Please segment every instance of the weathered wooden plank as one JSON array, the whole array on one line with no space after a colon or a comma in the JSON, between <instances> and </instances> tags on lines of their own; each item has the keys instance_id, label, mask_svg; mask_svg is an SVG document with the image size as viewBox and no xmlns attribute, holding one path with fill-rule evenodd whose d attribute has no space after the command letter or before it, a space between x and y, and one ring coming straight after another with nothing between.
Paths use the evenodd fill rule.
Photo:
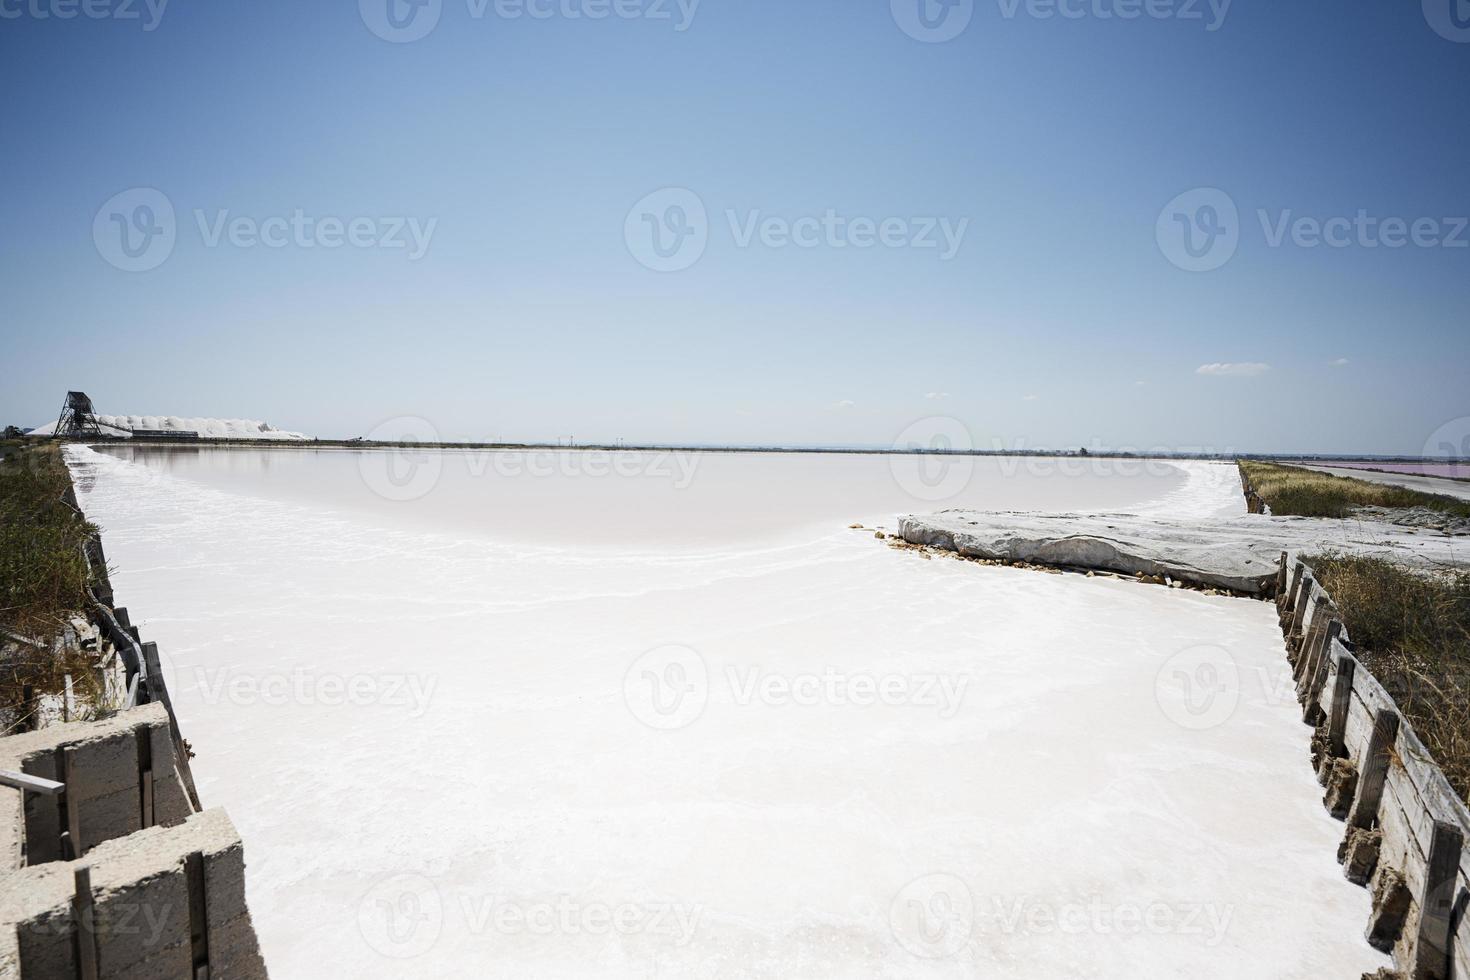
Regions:
<instances>
[{"instance_id":1,"label":"weathered wooden plank","mask_svg":"<svg viewBox=\"0 0 1470 980\"><path fill-rule=\"evenodd\" d=\"M1423 885L1420 891L1420 913L1413 973L1414 980L1449 980L1452 919L1456 894L1457 874L1463 848L1463 836L1459 828L1441 821L1436 822Z\"/></svg>"},{"instance_id":2,"label":"weathered wooden plank","mask_svg":"<svg viewBox=\"0 0 1470 980\"><path fill-rule=\"evenodd\" d=\"M90 877L90 867L83 865L74 869L74 895L72 903L75 926L75 938L79 977L83 980L98 980L97 944L95 931L96 921Z\"/></svg>"},{"instance_id":3,"label":"weathered wooden plank","mask_svg":"<svg viewBox=\"0 0 1470 980\"><path fill-rule=\"evenodd\" d=\"M1360 772L1357 798L1347 820L1349 826L1366 829L1371 827L1377 818L1380 803L1390 764L1390 752L1394 745L1400 724L1400 717L1396 712L1386 709L1381 709L1375 713L1373 733L1367 750L1365 763Z\"/></svg>"},{"instance_id":4,"label":"weathered wooden plank","mask_svg":"<svg viewBox=\"0 0 1470 980\"><path fill-rule=\"evenodd\" d=\"M1325 596L1315 594L1310 601L1310 609L1300 645L1295 652L1295 660L1293 674L1298 697L1302 696L1304 688L1303 676L1307 670L1315 650L1315 645L1328 609Z\"/></svg>"},{"instance_id":5,"label":"weathered wooden plank","mask_svg":"<svg viewBox=\"0 0 1470 980\"><path fill-rule=\"evenodd\" d=\"M1356 659L1342 651L1340 645L1334 649L1332 665L1336 675L1332 690L1330 706L1326 708L1329 720L1328 731L1329 754L1335 758L1346 757L1345 741L1347 717L1351 700L1355 673L1357 665Z\"/></svg>"},{"instance_id":6,"label":"weathered wooden plank","mask_svg":"<svg viewBox=\"0 0 1470 980\"><path fill-rule=\"evenodd\" d=\"M1342 622L1334 617L1328 624L1305 676L1303 720L1314 724L1321 715L1322 709L1320 703L1323 691L1326 686L1335 648L1339 648L1337 637Z\"/></svg>"},{"instance_id":7,"label":"weathered wooden plank","mask_svg":"<svg viewBox=\"0 0 1470 980\"><path fill-rule=\"evenodd\" d=\"M56 796L65 791L64 783L24 773L7 770L0 770L0 786L5 786L29 792L51 796Z\"/></svg>"},{"instance_id":8,"label":"weathered wooden plank","mask_svg":"<svg viewBox=\"0 0 1470 980\"><path fill-rule=\"evenodd\" d=\"M1279 617L1284 624L1289 611L1294 609L1301 581L1305 568L1305 564L1298 560L1292 568L1290 585L1287 591L1278 601L1278 609Z\"/></svg>"}]
</instances>

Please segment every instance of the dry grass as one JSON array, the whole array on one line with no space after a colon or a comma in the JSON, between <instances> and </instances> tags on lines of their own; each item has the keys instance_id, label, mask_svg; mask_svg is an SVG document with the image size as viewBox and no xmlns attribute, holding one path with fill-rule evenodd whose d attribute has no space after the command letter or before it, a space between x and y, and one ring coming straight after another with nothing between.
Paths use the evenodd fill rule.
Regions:
<instances>
[{"instance_id":1,"label":"dry grass","mask_svg":"<svg viewBox=\"0 0 1470 980\"><path fill-rule=\"evenodd\" d=\"M1275 463L1241 460L1238 464L1247 484L1261 497L1276 515L1318 517L1350 517L1356 508L1367 506L1398 508L1422 507L1459 517L1470 518L1470 502L1369 481L1342 477Z\"/></svg>"},{"instance_id":2,"label":"dry grass","mask_svg":"<svg viewBox=\"0 0 1470 980\"><path fill-rule=\"evenodd\" d=\"M1462 798L1470 799L1470 573L1462 572L1432 576L1414 573L1380 559L1329 553L1303 557L1336 603L1360 657L1397 702Z\"/></svg>"},{"instance_id":3,"label":"dry grass","mask_svg":"<svg viewBox=\"0 0 1470 980\"><path fill-rule=\"evenodd\" d=\"M61 693L66 675L71 673L79 700L93 692L81 689L93 683L92 655L71 649L63 642L71 617L87 608L88 567L80 548L95 530L60 499L71 483L57 444L43 444L21 448L0 461L0 630L9 635L0 635L0 706L13 709L21 703L24 686L32 687L37 695Z\"/></svg>"}]
</instances>

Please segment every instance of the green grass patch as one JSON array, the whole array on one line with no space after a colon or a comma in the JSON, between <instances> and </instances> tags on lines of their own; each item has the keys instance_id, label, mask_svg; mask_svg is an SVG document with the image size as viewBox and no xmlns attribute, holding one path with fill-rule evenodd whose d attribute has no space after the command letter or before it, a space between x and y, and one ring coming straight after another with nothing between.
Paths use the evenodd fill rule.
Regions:
<instances>
[{"instance_id":1,"label":"green grass patch","mask_svg":"<svg viewBox=\"0 0 1470 980\"><path fill-rule=\"evenodd\" d=\"M81 547L96 530L60 499L72 484L57 444L43 444L21 448L0 461L0 627L45 642L55 639L72 613L86 608L89 571Z\"/></svg>"},{"instance_id":2,"label":"green grass patch","mask_svg":"<svg viewBox=\"0 0 1470 980\"><path fill-rule=\"evenodd\" d=\"M1381 559L1328 553L1304 558L1335 602L1360 658L1395 699L1462 799L1470 799L1470 572L1423 575Z\"/></svg>"},{"instance_id":3,"label":"green grass patch","mask_svg":"<svg viewBox=\"0 0 1470 980\"><path fill-rule=\"evenodd\" d=\"M5 447L11 451L0 459L0 631L0 709L12 728L22 723L33 705L24 701L25 689L30 688L34 696L60 694L70 674L79 705L97 701L100 694L94 656L64 641L69 620L88 609L89 568L81 547L96 530L61 499L72 484L58 445L53 442Z\"/></svg>"},{"instance_id":4,"label":"green grass patch","mask_svg":"<svg viewBox=\"0 0 1470 980\"><path fill-rule=\"evenodd\" d=\"M1246 483L1267 503L1273 515L1340 518L1352 516L1357 508L1371 506L1403 509L1421 507L1453 516L1470 519L1470 501L1362 480L1343 477L1275 463L1243 460L1238 463Z\"/></svg>"}]
</instances>

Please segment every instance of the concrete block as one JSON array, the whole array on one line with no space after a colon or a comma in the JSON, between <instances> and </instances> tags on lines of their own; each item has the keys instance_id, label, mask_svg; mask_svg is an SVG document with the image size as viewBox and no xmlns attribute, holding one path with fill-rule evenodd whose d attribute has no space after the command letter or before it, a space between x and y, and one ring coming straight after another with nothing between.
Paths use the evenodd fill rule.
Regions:
<instances>
[{"instance_id":1,"label":"concrete block","mask_svg":"<svg viewBox=\"0 0 1470 980\"><path fill-rule=\"evenodd\" d=\"M86 848L139 830L143 819L139 771L139 729L144 730L153 773L154 821L161 825L178 825L193 811L176 769L172 735L164 708L156 703L122 712L103 721L64 724L0 740L0 765L64 782L58 750L72 748L75 775L66 792L66 806L76 807L81 823L82 844ZM65 829L58 799L27 796L23 817L22 851L25 862L32 865L64 859L58 839Z\"/></svg>"},{"instance_id":2,"label":"concrete block","mask_svg":"<svg viewBox=\"0 0 1470 980\"><path fill-rule=\"evenodd\" d=\"M23 804L24 808L22 831L23 862L33 864L58 860L62 857L59 839L62 830L57 797L26 793ZM36 755L19 766L21 771L28 774L59 781L60 777L51 754Z\"/></svg>"},{"instance_id":3,"label":"concrete block","mask_svg":"<svg viewBox=\"0 0 1470 980\"><path fill-rule=\"evenodd\" d=\"M24 859L23 845L24 835L24 821L23 798L35 795L12 790L2 790L0 794L0 877L22 866Z\"/></svg>"},{"instance_id":4,"label":"concrete block","mask_svg":"<svg viewBox=\"0 0 1470 980\"><path fill-rule=\"evenodd\" d=\"M164 955L169 948L181 945L187 950L190 939L187 883L180 866L155 873L119 887L98 888L94 880L95 914L99 975L109 977ZM187 976L187 956L186 952L184 972Z\"/></svg>"},{"instance_id":5,"label":"concrete block","mask_svg":"<svg viewBox=\"0 0 1470 980\"><path fill-rule=\"evenodd\" d=\"M115 971L99 972L99 977L108 980L176 980L192 976L192 951L188 943L182 943L161 950L147 959Z\"/></svg>"},{"instance_id":6,"label":"concrete block","mask_svg":"<svg viewBox=\"0 0 1470 980\"><path fill-rule=\"evenodd\" d=\"M251 917L247 912L216 930L212 920L210 930L210 963L213 977L235 976L251 978L267 975Z\"/></svg>"},{"instance_id":7,"label":"concrete block","mask_svg":"<svg viewBox=\"0 0 1470 980\"><path fill-rule=\"evenodd\" d=\"M244 897L244 858L238 834L221 809L194 815L177 828L154 827L100 844L80 862L50 862L11 872L0 883L0 937L16 936L13 950L0 938L0 966L9 958L25 977L76 977L72 904L75 868L85 863L91 870L98 963L101 977L171 978L191 975L192 957L189 888L184 859L195 851L204 855L204 883L211 951L212 976L262 977L266 975Z\"/></svg>"},{"instance_id":8,"label":"concrete block","mask_svg":"<svg viewBox=\"0 0 1470 980\"><path fill-rule=\"evenodd\" d=\"M74 804L78 807L81 842L84 854L106 840L136 832L142 828L139 789L134 786L124 788L111 794L82 800Z\"/></svg>"},{"instance_id":9,"label":"concrete block","mask_svg":"<svg viewBox=\"0 0 1470 980\"><path fill-rule=\"evenodd\" d=\"M66 790L71 799L84 800L112 794L137 784L137 750L135 737L129 729L98 737L92 737L67 745L73 751L75 777Z\"/></svg>"}]
</instances>

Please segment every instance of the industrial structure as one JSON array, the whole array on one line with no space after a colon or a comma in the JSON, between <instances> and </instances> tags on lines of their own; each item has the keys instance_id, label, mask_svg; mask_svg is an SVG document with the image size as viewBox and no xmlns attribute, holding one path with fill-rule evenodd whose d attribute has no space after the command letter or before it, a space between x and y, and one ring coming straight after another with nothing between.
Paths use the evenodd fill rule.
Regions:
<instances>
[{"instance_id":1,"label":"industrial structure","mask_svg":"<svg viewBox=\"0 0 1470 980\"><path fill-rule=\"evenodd\" d=\"M198 439L198 433L193 431L133 428L103 420L95 411L92 400L83 392L69 390L55 429L55 434L61 437L85 439L134 437L155 438Z\"/></svg>"}]
</instances>

